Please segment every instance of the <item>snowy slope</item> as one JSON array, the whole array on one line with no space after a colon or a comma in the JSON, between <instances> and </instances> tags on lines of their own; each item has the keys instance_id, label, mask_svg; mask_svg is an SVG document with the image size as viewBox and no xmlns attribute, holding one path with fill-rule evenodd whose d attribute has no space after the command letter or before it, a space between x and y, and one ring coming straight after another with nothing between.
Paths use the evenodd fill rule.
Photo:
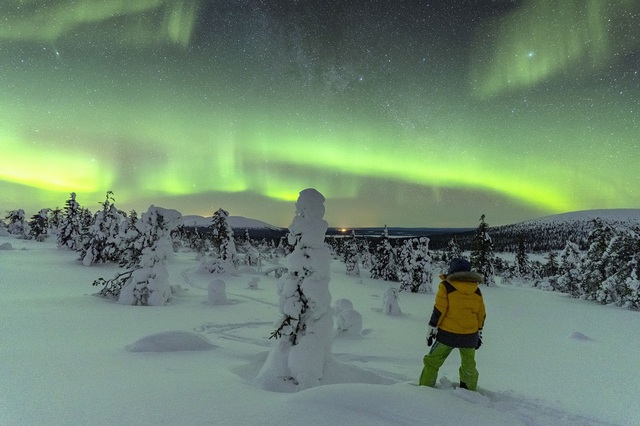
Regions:
<instances>
[{"instance_id":1,"label":"snowy slope","mask_svg":"<svg viewBox=\"0 0 640 426\"><path fill-rule=\"evenodd\" d=\"M388 316L381 313L381 297L389 284L381 281L346 277L343 263L333 262L330 287L333 299L348 298L363 317L362 337L337 337L331 351L341 367L340 374L326 379L326 384L293 394L265 391L251 384L273 343L268 338L279 315L275 278L247 273L225 278L229 304L212 306L207 304L207 288L213 277L200 271L192 253L179 253L169 264L171 282L185 289L165 307L123 306L91 295L98 289L90 285L96 277L112 275L119 269L113 265L79 266L74 252L56 249L54 243L39 243L0 237L0 243L9 242L13 250L0 250L0 320L3 335L0 347L0 424L5 425L283 425L294 424L329 425L626 425L640 425L640 413L637 406L637 364L640 351L640 313L572 299L560 294L523 288L483 288L488 312L483 345L477 354L481 393L474 393L442 385L440 390L415 386L426 350L425 334L435 295L400 294L401 316ZM441 369L441 375L456 382L459 357L455 352ZM161 349L152 352L130 351L137 343L147 348L155 342ZM258 289L249 288L248 282L259 277Z\"/></svg>"},{"instance_id":2,"label":"snowy slope","mask_svg":"<svg viewBox=\"0 0 640 426\"><path fill-rule=\"evenodd\" d=\"M598 218L609 223L620 223L625 224L640 225L640 209L601 209L599 210L591 210L572 212L548 216L523 222L521 224L525 225L540 224L560 224L570 222L588 222Z\"/></svg>"},{"instance_id":3,"label":"snowy slope","mask_svg":"<svg viewBox=\"0 0 640 426\"><path fill-rule=\"evenodd\" d=\"M265 229L280 230L280 228L259 220L238 216L228 216L227 221L233 229ZM211 225L211 217L205 217L194 215L183 216L183 222L185 226L194 226L205 227Z\"/></svg>"}]
</instances>

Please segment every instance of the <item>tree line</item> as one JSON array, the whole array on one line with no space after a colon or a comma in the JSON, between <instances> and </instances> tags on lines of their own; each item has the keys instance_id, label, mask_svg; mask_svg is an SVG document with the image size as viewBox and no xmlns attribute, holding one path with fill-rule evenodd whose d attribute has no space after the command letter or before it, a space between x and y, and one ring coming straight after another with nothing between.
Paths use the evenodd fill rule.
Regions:
<instances>
[{"instance_id":1,"label":"tree line","mask_svg":"<svg viewBox=\"0 0 640 426\"><path fill-rule=\"evenodd\" d=\"M358 277L365 271L373 278L398 283L399 290L417 293L431 293L433 277L439 272L444 272L451 258L468 256L473 268L485 276L485 284L494 285L498 276L502 283L526 282L535 287L567 293L573 297L640 310L640 293L638 279L638 264L640 260L640 231L637 226L609 223L599 219L593 221L490 228L482 214L475 232L447 235L448 240L437 251L430 247L431 237L390 238L386 226L379 237L374 238L356 235L355 231L345 236L326 236L325 241L335 258L344 262L347 275ZM152 207L140 217L134 210L128 213L116 208L114 194L108 191L100 209L93 214L77 202L75 193L71 193L63 209L42 209L27 221L23 209L10 211L0 225L16 237L43 241L50 236L55 237L58 245L79 252L78 260L86 267L96 263L114 262L125 269L114 278L101 278L93 284L101 287L100 295L119 300L121 291L135 278L139 285L132 300L134 304L148 304L153 285L164 272L158 272L170 251L180 247L196 252L202 267L210 272L228 272L242 265L261 270L264 262L288 255L293 249L286 235L257 241L251 238L247 229L244 236L235 236L227 221L228 213L221 208L213 214L210 225L205 227L186 227L175 221L180 213ZM549 247L558 247L557 239L567 237L561 247L547 250L544 261L530 259L531 255ZM515 261L509 262L496 252L515 251ZM286 266L272 268L274 274L282 274ZM501 249L497 249L494 236L500 235ZM162 304L171 296L165 288ZM138 270L148 268L146 275Z\"/></svg>"}]
</instances>

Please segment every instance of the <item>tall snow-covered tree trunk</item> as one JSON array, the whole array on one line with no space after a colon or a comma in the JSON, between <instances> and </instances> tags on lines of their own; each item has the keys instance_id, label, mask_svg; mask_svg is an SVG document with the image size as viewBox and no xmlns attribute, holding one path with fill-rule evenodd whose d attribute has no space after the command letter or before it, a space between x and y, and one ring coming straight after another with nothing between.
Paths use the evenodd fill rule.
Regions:
<instances>
[{"instance_id":1,"label":"tall snow-covered tree trunk","mask_svg":"<svg viewBox=\"0 0 640 426\"><path fill-rule=\"evenodd\" d=\"M289 243L295 245L293 252L287 257L289 270L279 283L279 306L282 317L277 323L277 328L272 334L277 340L256 379L257 384L266 389L291 392L301 390L321 384L326 366L331 359L333 319L331 309L331 295L329 291L330 271L330 253L323 243L328 224L323 218L325 212L324 197L316 189L306 189L301 192L296 204L296 214L289 228Z\"/></svg>"}]
</instances>

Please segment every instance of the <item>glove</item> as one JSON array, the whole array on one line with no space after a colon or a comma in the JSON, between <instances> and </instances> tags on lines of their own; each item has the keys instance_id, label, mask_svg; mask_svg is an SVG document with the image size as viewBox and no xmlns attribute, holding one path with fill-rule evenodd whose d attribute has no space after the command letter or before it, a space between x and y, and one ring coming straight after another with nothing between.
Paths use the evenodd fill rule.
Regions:
<instances>
[{"instance_id":1,"label":"glove","mask_svg":"<svg viewBox=\"0 0 640 426\"><path fill-rule=\"evenodd\" d=\"M479 329L478 332L478 342L475 349L479 349L482 344L482 329Z\"/></svg>"},{"instance_id":2,"label":"glove","mask_svg":"<svg viewBox=\"0 0 640 426\"><path fill-rule=\"evenodd\" d=\"M437 329L436 328L432 326L428 326L428 331L426 339L427 343L428 346L432 346L433 343L436 337L437 331Z\"/></svg>"}]
</instances>

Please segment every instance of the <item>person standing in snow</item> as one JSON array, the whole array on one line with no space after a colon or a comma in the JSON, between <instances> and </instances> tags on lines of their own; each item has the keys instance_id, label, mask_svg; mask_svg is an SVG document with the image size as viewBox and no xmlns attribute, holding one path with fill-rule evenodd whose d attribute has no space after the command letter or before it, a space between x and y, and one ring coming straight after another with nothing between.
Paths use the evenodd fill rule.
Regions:
<instances>
[{"instance_id":1,"label":"person standing in snow","mask_svg":"<svg viewBox=\"0 0 640 426\"><path fill-rule=\"evenodd\" d=\"M429 324L427 338L427 343L431 348L430 352L424 358L424 365L418 385L434 387L438 376L438 371L454 348L458 348L461 356L461 365L459 370L460 382L460 387L471 390L476 390L478 379L478 372L476 368L475 353L482 343L482 330L486 315L484 302L478 284L484 281L483 274L472 272L470 264L466 259L456 258L450 262L449 270L447 275L439 275L442 281L439 286L432 315Z\"/></svg>"}]
</instances>

